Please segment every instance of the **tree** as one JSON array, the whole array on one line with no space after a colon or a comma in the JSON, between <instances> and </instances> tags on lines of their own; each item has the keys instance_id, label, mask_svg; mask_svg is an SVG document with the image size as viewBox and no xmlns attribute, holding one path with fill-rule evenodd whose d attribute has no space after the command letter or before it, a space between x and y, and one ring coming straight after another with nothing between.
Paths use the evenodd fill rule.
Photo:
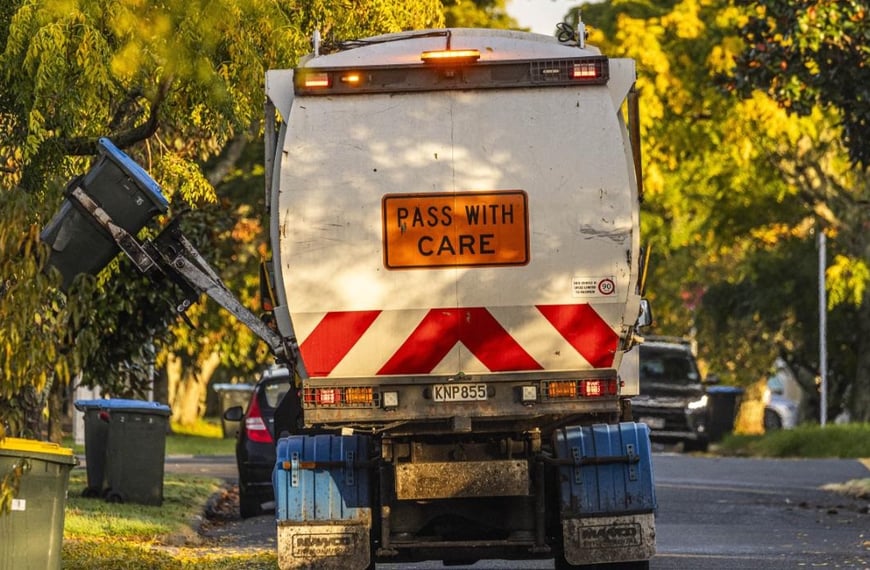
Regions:
<instances>
[{"instance_id":1,"label":"tree","mask_svg":"<svg viewBox=\"0 0 870 570\"><path fill-rule=\"evenodd\" d=\"M228 317L210 306L197 318L201 328L163 338L156 333L174 318L169 305L170 292L157 293L119 259L95 279L84 278L74 285L65 301L54 301L50 278L40 273L45 259L37 235L58 206L65 181L86 170L99 136L107 136L148 170L171 200L173 215L188 209L188 223L210 241L196 243L202 251L220 252L214 245L229 234L250 239L243 226L254 214L232 220L245 206L226 203L220 193L243 150L260 132L264 70L289 66L310 49L309 39L316 28L327 37L346 38L442 24L441 5L435 0L407 3L396 0L326 0L304 8L264 0L170 1L157 4L130 0L112 1L19 0L4 4L0 50L0 167L0 190L4 204L1 215L6 239L1 257L4 285L0 308L3 319L1 416L9 433L21 433L24 418L39 414L40 408L23 410L16 404L22 391L33 389L40 393L51 378L65 379L79 371L104 372L121 381L147 342L156 341L158 350L186 351L195 365L215 351L228 361L248 354L239 334L214 334L225 329ZM221 217L224 224L213 224L209 216ZM108 341L113 352L99 352ZM34 363L24 366L28 354Z\"/></svg>"},{"instance_id":2,"label":"tree","mask_svg":"<svg viewBox=\"0 0 870 570\"><path fill-rule=\"evenodd\" d=\"M838 190L854 187L855 171L850 169L834 113L817 105L804 116L790 115L762 92L740 100L727 94L716 79L729 74L744 44L734 32L749 18L745 11L726 2L679 1L648 3L615 0L583 7L583 19L591 28L590 42L609 55L633 57L637 61L644 147L645 195L644 235L652 242L654 263L650 279L650 295L655 304L659 332L697 336L705 363L728 382L746 384L765 377L775 357L782 354L805 370L817 370L817 325L814 271L814 240L822 211L842 220L834 226L826 221L836 269L845 279L830 284L834 296L857 299L862 268L853 243L862 234L861 193L847 197ZM856 355L862 354L860 331L867 321L852 310L831 312L831 331L837 331L837 343L831 343L831 367L839 395L856 375ZM817 197L827 191L825 201L804 199L815 185ZM815 396L814 374L805 375L810 396Z\"/></svg>"},{"instance_id":3,"label":"tree","mask_svg":"<svg viewBox=\"0 0 870 570\"><path fill-rule=\"evenodd\" d=\"M756 89L765 91L786 109L801 115L809 115L817 104L838 110L843 131L843 138L853 162L866 168L870 165L870 70L867 47L870 42L870 5L866 0L846 0L835 2L824 0L808 0L798 3L785 0L735 0L738 6L746 7L747 20L739 31L747 46L736 58L731 88L744 96Z\"/></svg>"},{"instance_id":4,"label":"tree","mask_svg":"<svg viewBox=\"0 0 870 570\"><path fill-rule=\"evenodd\" d=\"M781 0L737 1L738 6L747 6L747 19L739 32L746 45L736 58L732 77L726 81L727 87L745 98L757 90L765 92L789 112L801 116L810 116L819 107L831 113L842 128L841 140L827 142L832 147L844 146L853 166L826 159L825 153L802 148L788 149L770 156L788 182L799 189L798 197L817 220L820 229L834 238L833 263L825 275L830 295L829 309L839 308L855 314L854 345L857 356L847 404L853 418L870 422L870 253L870 105L870 69L867 46L870 41L870 4L864 0L835 2L811 0L798 4Z\"/></svg>"},{"instance_id":5,"label":"tree","mask_svg":"<svg viewBox=\"0 0 870 570\"><path fill-rule=\"evenodd\" d=\"M507 13L506 0L443 0L445 23L446 27L474 27L504 29L519 29L519 23Z\"/></svg>"}]
</instances>

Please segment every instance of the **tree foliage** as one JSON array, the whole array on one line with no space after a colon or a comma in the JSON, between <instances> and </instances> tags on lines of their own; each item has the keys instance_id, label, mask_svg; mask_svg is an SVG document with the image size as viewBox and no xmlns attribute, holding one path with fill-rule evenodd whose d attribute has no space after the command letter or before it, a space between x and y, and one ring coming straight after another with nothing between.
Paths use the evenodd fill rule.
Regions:
<instances>
[{"instance_id":1,"label":"tree foliage","mask_svg":"<svg viewBox=\"0 0 870 570\"><path fill-rule=\"evenodd\" d=\"M737 5L746 8L748 18L739 31L747 46L737 57L733 76L728 86L745 95L757 89L765 91L786 109L802 115L809 115L816 105L838 109L843 130L843 138L853 162L866 167L870 166L870 38L870 4L865 0L807 0L800 2L784 0L737 0Z\"/></svg>"},{"instance_id":2,"label":"tree foliage","mask_svg":"<svg viewBox=\"0 0 870 570\"><path fill-rule=\"evenodd\" d=\"M507 13L506 0L443 0L445 23L446 27L452 27L512 29L519 29L519 23Z\"/></svg>"},{"instance_id":3,"label":"tree foliage","mask_svg":"<svg viewBox=\"0 0 870 570\"><path fill-rule=\"evenodd\" d=\"M869 351L865 345L868 303L866 299L867 249L866 173L851 167L846 145L851 140L838 125L842 118L839 109L823 105L823 97L805 99L802 113L791 113L765 91L744 90L739 98L722 89L722 77L737 81L731 71L748 45L738 33L758 14L754 8L718 0L680 0L657 3L616 0L583 7L583 19L591 28L590 43L601 46L609 56L629 56L637 60L641 106L646 196L643 233L652 245L654 263L649 287L656 308L658 332L696 336L708 367L730 382L746 384L765 378L775 357L783 356L800 372L811 400L817 396L813 380L819 368L815 238L818 231L826 230L832 264L827 284L833 303L829 315L832 411L848 404L858 419L870 413L870 403L855 400L856 391L870 392L870 372L860 359ZM860 82L865 67L851 68L847 59L837 60L837 82ZM819 94L839 88L819 79L815 82ZM858 33L850 41L859 44Z\"/></svg>"},{"instance_id":4,"label":"tree foliage","mask_svg":"<svg viewBox=\"0 0 870 570\"><path fill-rule=\"evenodd\" d=\"M310 50L309 37L318 29L325 37L343 39L441 25L443 16L438 0L408 3L395 0L276 2L264 0L169 0L159 3L128 0L15 0L0 7L0 133L0 185L4 247L0 255L3 283L0 310L3 320L0 416L11 433L21 432L23 418L40 414L38 404L23 411L17 403L23 390L41 391L60 369L90 374L90 381L111 386L116 394L133 379L141 379L137 367L152 357L144 347L153 341L157 351L174 351L189 356L192 367L216 351L227 362L250 368L251 337L212 305L194 310L195 330L173 327L171 336L158 333L173 321L171 291L145 283L124 260L116 261L96 279L80 278L64 302L52 288L51 277L41 272L46 257L37 235L62 199L61 190L70 178L85 171L95 152L97 138L107 136L145 167L171 201L171 215L186 211L185 228L219 271L229 269L226 280L231 288L239 284L244 299L252 299L249 262L266 253L255 246L263 222L251 207L262 194L262 185L239 204L226 199L230 180L262 178L262 170L242 172L239 165L246 146L260 135L264 73L269 68L289 67ZM245 253L229 256L221 246ZM151 235L166 221L144 230Z\"/></svg>"},{"instance_id":5,"label":"tree foliage","mask_svg":"<svg viewBox=\"0 0 870 570\"><path fill-rule=\"evenodd\" d=\"M857 419L870 421L870 235L870 83L870 4L865 0L787 2L780 0L765 0L751 3L739 0L738 5L746 8L746 18L739 32L745 46L737 55L730 77L723 81L728 88L745 97L763 91L790 113L800 116L813 116L821 107L841 129L841 136L824 140L811 147L799 144L772 154L771 159L787 182L798 189L799 200L833 241L831 252L832 262L825 273L830 309L850 314L854 320L846 330L834 330L831 335L851 348L845 362L854 367L854 378L847 374L839 386L845 399L844 406ZM833 371L843 374L839 361L832 359ZM851 165L842 159L842 148L846 148Z\"/></svg>"}]
</instances>

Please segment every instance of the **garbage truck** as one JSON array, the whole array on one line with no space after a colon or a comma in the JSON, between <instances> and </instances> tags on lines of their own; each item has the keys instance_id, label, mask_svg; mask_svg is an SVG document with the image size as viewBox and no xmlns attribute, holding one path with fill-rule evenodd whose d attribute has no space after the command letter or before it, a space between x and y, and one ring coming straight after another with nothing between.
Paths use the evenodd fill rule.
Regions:
<instances>
[{"instance_id":1,"label":"garbage truck","mask_svg":"<svg viewBox=\"0 0 870 570\"><path fill-rule=\"evenodd\" d=\"M640 146L634 61L608 57L587 43L582 26L558 37L495 29L440 29L408 31L323 46L315 35L312 52L291 69L266 72L266 185L272 259L264 278L272 310L269 323L243 306L173 224L152 241L138 242L135 227L121 227L84 184L70 184L67 208L96 221L108 247L124 251L144 273L167 274L186 291L178 312L205 293L235 314L263 338L296 380L276 412L277 458L273 474L279 567L283 569L365 569L378 563L435 560L458 565L484 559L554 559L557 569L603 564L645 569L655 551L655 496L648 428L631 420L630 398L638 393L637 367L623 360L650 321L649 305L642 297L645 264L639 232L641 189Z\"/></svg>"}]
</instances>

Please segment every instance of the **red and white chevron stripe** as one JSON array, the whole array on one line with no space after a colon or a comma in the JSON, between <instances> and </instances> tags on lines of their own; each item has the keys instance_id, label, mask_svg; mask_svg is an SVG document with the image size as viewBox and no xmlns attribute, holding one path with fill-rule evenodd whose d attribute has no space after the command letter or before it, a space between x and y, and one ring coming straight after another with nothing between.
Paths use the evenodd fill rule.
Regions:
<instances>
[{"instance_id":1,"label":"red and white chevron stripe","mask_svg":"<svg viewBox=\"0 0 870 570\"><path fill-rule=\"evenodd\" d=\"M521 308L481 307L424 309L416 311L346 311L296 316L301 352L309 375L313 377L349 377L383 375L453 374L459 371L468 373L605 368L613 367L618 335L590 304L542 305Z\"/></svg>"}]
</instances>

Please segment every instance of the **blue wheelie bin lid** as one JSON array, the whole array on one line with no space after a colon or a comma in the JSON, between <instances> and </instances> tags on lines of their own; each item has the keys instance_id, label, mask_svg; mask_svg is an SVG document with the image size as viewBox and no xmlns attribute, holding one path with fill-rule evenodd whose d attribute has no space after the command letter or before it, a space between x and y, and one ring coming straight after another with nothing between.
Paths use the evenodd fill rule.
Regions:
<instances>
[{"instance_id":1,"label":"blue wheelie bin lid","mask_svg":"<svg viewBox=\"0 0 870 570\"><path fill-rule=\"evenodd\" d=\"M160 187L142 167L134 161L125 153L119 149L107 138L103 137L98 140L98 150L107 156L131 177L135 180L142 190L146 192L154 203L164 211L168 206L168 202L163 195Z\"/></svg>"},{"instance_id":2,"label":"blue wheelie bin lid","mask_svg":"<svg viewBox=\"0 0 870 570\"><path fill-rule=\"evenodd\" d=\"M149 413L157 415L169 415L171 410L169 406L161 403L141 400L125 399L94 399L92 400L77 400L74 405L78 410L83 411L95 409L111 411L132 411L144 413Z\"/></svg>"},{"instance_id":3,"label":"blue wheelie bin lid","mask_svg":"<svg viewBox=\"0 0 870 570\"><path fill-rule=\"evenodd\" d=\"M90 410L99 409L101 408L106 399L91 399L87 400L76 400L74 403L75 408L80 411L83 412Z\"/></svg>"}]
</instances>

